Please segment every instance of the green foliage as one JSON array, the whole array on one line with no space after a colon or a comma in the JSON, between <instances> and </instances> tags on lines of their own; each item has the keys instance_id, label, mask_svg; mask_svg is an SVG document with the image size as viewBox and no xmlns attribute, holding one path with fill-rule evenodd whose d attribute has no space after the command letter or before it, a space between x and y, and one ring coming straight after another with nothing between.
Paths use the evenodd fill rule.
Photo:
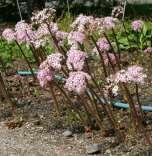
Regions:
<instances>
[{"instance_id":1,"label":"green foliage","mask_svg":"<svg viewBox=\"0 0 152 156\"><path fill-rule=\"evenodd\" d=\"M69 25L73 22L74 18L74 16L72 14L66 13L62 19L60 19L57 21L60 29L64 31L69 32L70 30L70 29Z\"/></svg>"}]
</instances>

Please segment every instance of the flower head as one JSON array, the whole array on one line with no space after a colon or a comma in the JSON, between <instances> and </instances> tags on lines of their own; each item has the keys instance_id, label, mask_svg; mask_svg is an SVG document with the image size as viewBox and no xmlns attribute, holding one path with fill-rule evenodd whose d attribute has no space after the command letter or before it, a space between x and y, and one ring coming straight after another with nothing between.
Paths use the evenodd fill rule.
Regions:
<instances>
[{"instance_id":1,"label":"flower head","mask_svg":"<svg viewBox=\"0 0 152 156\"><path fill-rule=\"evenodd\" d=\"M143 21L139 20L136 20L132 22L132 28L133 30L138 32L141 31L142 27L143 29Z\"/></svg>"},{"instance_id":2,"label":"flower head","mask_svg":"<svg viewBox=\"0 0 152 156\"><path fill-rule=\"evenodd\" d=\"M39 68L41 69L45 69L46 68L56 70L60 70L62 65L61 66L61 62L63 59L63 55L59 53L55 53L50 55L45 59L47 60L45 60L41 63Z\"/></svg>"},{"instance_id":3,"label":"flower head","mask_svg":"<svg viewBox=\"0 0 152 156\"><path fill-rule=\"evenodd\" d=\"M139 66L135 65L132 66L127 68L127 70L121 70L119 71L115 74L110 76L108 79L109 82L112 82L116 84L120 82L125 83L130 83L141 84L145 83L145 79L147 76L147 75L143 73L143 68Z\"/></svg>"},{"instance_id":4,"label":"flower head","mask_svg":"<svg viewBox=\"0 0 152 156\"><path fill-rule=\"evenodd\" d=\"M103 21L103 27L107 29L111 29L115 27L118 20L116 18L110 17L105 17Z\"/></svg>"},{"instance_id":5,"label":"flower head","mask_svg":"<svg viewBox=\"0 0 152 156\"><path fill-rule=\"evenodd\" d=\"M80 31L78 32L83 32L87 29L85 28L88 27L91 22L92 24L93 18L92 16L87 16L80 14L75 20L72 24L71 27L75 30Z\"/></svg>"},{"instance_id":6,"label":"flower head","mask_svg":"<svg viewBox=\"0 0 152 156\"><path fill-rule=\"evenodd\" d=\"M15 26L16 35L16 39L19 43L23 43L30 44L36 40L36 35L35 31L32 30L32 26L27 23L23 20L24 21L17 22L17 24Z\"/></svg>"},{"instance_id":7,"label":"flower head","mask_svg":"<svg viewBox=\"0 0 152 156\"><path fill-rule=\"evenodd\" d=\"M85 34L81 32L77 31L72 31L74 32L70 32L68 36L68 43L71 45L75 43L81 43L82 44L84 42L85 38Z\"/></svg>"},{"instance_id":8,"label":"flower head","mask_svg":"<svg viewBox=\"0 0 152 156\"><path fill-rule=\"evenodd\" d=\"M106 38L100 38L97 42L97 44L101 52L109 51L110 50L110 46ZM96 48L94 48L93 52L94 50L94 52L98 52Z\"/></svg>"},{"instance_id":9,"label":"flower head","mask_svg":"<svg viewBox=\"0 0 152 156\"><path fill-rule=\"evenodd\" d=\"M42 69L38 71L37 77L39 81L41 87L45 87L43 88L47 87L48 83L49 83L53 80L54 74L54 72L47 68L43 69Z\"/></svg>"},{"instance_id":10,"label":"flower head","mask_svg":"<svg viewBox=\"0 0 152 156\"><path fill-rule=\"evenodd\" d=\"M12 42L12 41L16 40L16 35L14 31L12 29L6 28L3 32L2 34L3 38L7 40L8 42Z\"/></svg>"},{"instance_id":11,"label":"flower head","mask_svg":"<svg viewBox=\"0 0 152 156\"><path fill-rule=\"evenodd\" d=\"M143 84L145 82L145 78L147 78L147 75L143 73L143 68L139 66L135 65L134 66L128 67L127 71L127 75L130 82L133 82L139 84Z\"/></svg>"},{"instance_id":12,"label":"flower head","mask_svg":"<svg viewBox=\"0 0 152 156\"><path fill-rule=\"evenodd\" d=\"M43 23L43 24L40 25L36 32L37 38L39 39L48 35L49 33L47 25Z\"/></svg>"},{"instance_id":13,"label":"flower head","mask_svg":"<svg viewBox=\"0 0 152 156\"><path fill-rule=\"evenodd\" d=\"M87 54L82 51L78 50L73 50L75 49L71 50L70 50L67 55L68 56L67 61L66 63L70 71L71 70L73 69L74 70L82 70L84 66L85 60L87 58Z\"/></svg>"},{"instance_id":14,"label":"flower head","mask_svg":"<svg viewBox=\"0 0 152 156\"><path fill-rule=\"evenodd\" d=\"M63 55L60 53L55 53L53 54L52 54L47 57L48 65L54 69L56 70L60 70L62 65L61 66L61 62L63 59Z\"/></svg>"},{"instance_id":15,"label":"flower head","mask_svg":"<svg viewBox=\"0 0 152 156\"><path fill-rule=\"evenodd\" d=\"M31 16L31 21L35 24L40 24L44 22L48 22L48 21L53 19L55 14L56 10L51 8L46 8L42 10L37 12L34 12L32 18Z\"/></svg>"},{"instance_id":16,"label":"flower head","mask_svg":"<svg viewBox=\"0 0 152 156\"><path fill-rule=\"evenodd\" d=\"M77 93L78 94L83 94L85 91L87 87L87 81L91 79L91 78L87 73L80 71L76 71L78 72L70 72L69 75L68 79L66 79L66 82L65 87L68 91L72 91Z\"/></svg>"},{"instance_id":17,"label":"flower head","mask_svg":"<svg viewBox=\"0 0 152 156\"><path fill-rule=\"evenodd\" d=\"M57 31L55 35L57 40L60 41L66 39L68 35L68 33L61 31Z\"/></svg>"}]
</instances>

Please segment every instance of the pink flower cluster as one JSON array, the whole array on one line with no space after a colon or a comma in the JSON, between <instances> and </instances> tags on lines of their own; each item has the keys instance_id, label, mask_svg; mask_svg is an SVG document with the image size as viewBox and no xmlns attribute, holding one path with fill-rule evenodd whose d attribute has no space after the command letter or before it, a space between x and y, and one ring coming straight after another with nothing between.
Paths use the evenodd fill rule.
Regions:
<instances>
[{"instance_id":1,"label":"pink flower cluster","mask_svg":"<svg viewBox=\"0 0 152 156\"><path fill-rule=\"evenodd\" d=\"M24 43L29 44L34 40L36 40L36 35L34 31L32 29L31 25L27 24L25 21L22 21L18 22L15 26L16 36L16 40L20 43Z\"/></svg>"},{"instance_id":2,"label":"pink flower cluster","mask_svg":"<svg viewBox=\"0 0 152 156\"><path fill-rule=\"evenodd\" d=\"M70 32L68 36L68 44L72 45L75 44L79 43L82 44L84 42L85 38L85 34L81 32L77 31L72 31L74 32Z\"/></svg>"},{"instance_id":3,"label":"pink flower cluster","mask_svg":"<svg viewBox=\"0 0 152 156\"><path fill-rule=\"evenodd\" d=\"M87 54L82 51L78 50L73 50L75 49L71 50L67 53L67 55L68 57L66 62L67 66L69 69L70 70L78 70L79 71L83 69L85 62L86 57L87 59Z\"/></svg>"},{"instance_id":4,"label":"pink flower cluster","mask_svg":"<svg viewBox=\"0 0 152 156\"><path fill-rule=\"evenodd\" d=\"M69 34L63 31L57 31L55 35L57 40L60 41L62 41L67 38L68 35Z\"/></svg>"},{"instance_id":5,"label":"pink flower cluster","mask_svg":"<svg viewBox=\"0 0 152 156\"><path fill-rule=\"evenodd\" d=\"M107 29L111 29L115 27L117 22L118 22L117 18L109 17L105 17L103 20L103 27Z\"/></svg>"},{"instance_id":6,"label":"pink flower cluster","mask_svg":"<svg viewBox=\"0 0 152 156\"><path fill-rule=\"evenodd\" d=\"M47 68L43 69L42 69L38 71L37 78L40 84L40 86L44 88L47 87L48 83L49 83L53 80L54 76L54 72L51 70Z\"/></svg>"},{"instance_id":7,"label":"pink flower cluster","mask_svg":"<svg viewBox=\"0 0 152 156\"><path fill-rule=\"evenodd\" d=\"M145 49L144 52L147 53L152 53L152 47L149 47Z\"/></svg>"},{"instance_id":8,"label":"pink flower cluster","mask_svg":"<svg viewBox=\"0 0 152 156\"><path fill-rule=\"evenodd\" d=\"M39 69L37 77L41 86L43 87L47 87L47 84L53 80L55 72L55 70L60 70L61 68L61 62L63 58L63 55L59 53L54 53L56 54L52 54L48 56L46 60L41 63Z\"/></svg>"},{"instance_id":9,"label":"pink flower cluster","mask_svg":"<svg viewBox=\"0 0 152 156\"><path fill-rule=\"evenodd\" d=\"M31 20L34 24L40 24L44 22L47 22L50 18L50 20L54 18L54 13L55 15L56 10L51 8L46 8L42 10L37 12L34 12L32 17Z\"/></svg>"},{"instance_id":10,"label":"pink flower cluster","mask_svg":"<svg viewBox=\"0 0 152 156\"><path fill-rule=\"evenodd\" d=\"M127 83L132 83L143 84L145 82L145 78L147 78L147 75L143 73L143 68L139 66L135 65L132 66L127 68L127 70L121 70L116 73L117 74L111 75L108 79L107 78L108 82L112 82L116 84L120 83L118 82Z\"/></svg>"},{"instance_id":11,"label":"pink flower cluster","mask_svg":"<svg viewBox=\"0 0 152 156\"><path fill-rule=\"evenodd\" d=\"M91 79L89 75L86 73L82 71L79 71L75 72L70 72L69 75L68 79L66 79L66 82L65 87L68 91L72 92L71 91L78 93L76 94L83 94L85 91L87 87L87 81Z\"/></svg>"},{"instance_id":12,"label":"pink flower cluster","mask_svg":"<svg viewBox=\"0 0 152 156\"><path fill-rule=\"evenodd\" d=\"M50 34L50 32L55 36L57 40L61 43L67 38L68 34L69 33L64 32L59 30L57 24L52 22L49 23L49 28L48 25L43 23L43 25L42 23L36 32L37 40L40 41L45 41L43 42L47 41L47 39Z\"/></svg>"},{"instance_id":13,"label":"pink flower cluster","mask_svg":"<svg viewBox=\"0 0 152 156\"><path fill-rule=\"evenodd\" d=\"M133 30L138 32L141 31L142 27L143 29L143 23L144 25L143 21L139 20L136 20L132 22L132 28Z\"/></svg>"},{"instance_id":14,"label":"pink flower cluster","mask_svg":"<svg viewBox=\"0 0 152 156\"><path fill-rule=\"evenodd\" d=\"M2 37L8 41L9 42L14 42L12 41L16 40L16 36L14 31L11 29L7 28L3 31L2 36Z\"/></svg>"},{"instance_id":15,"label":"pink flower cluster","mask_svg":"<svg viewBox=\"0 0 152 156\"><path fill-rule=\"evenodd\" d=\"M64 57L63 56L61 53L54 53L56 54L52 54L47 57L47 59L49 66L50 66L54 69L57 70L61 70L61 65L62 67L61 63Z\"/></svg>"},{"instance_id":16,"label":"pink flower cluster","mask_svg":"<svg viewBox=\"0 0 152 156\"><path fill-rule=\"evenodd\" d=\"M86 26L87 27L91 24L89 23L93 23L94 19L92 16L85 16L81 14L75 19L76 20L72 23L71 27L75 30L80 31L78 32L83 32L86 30Z\"/></svg>"},{"instance_id":17,"label":"pink flower cluster","mask_svg":"<svg viewBox=\"0 0 152 156\"><path fill-rule=\"evenodd\" d=\"M44 24L41 24L37 30L33 30L32 25L29 24L24 21L19 21L15 26L15 31L14 31L11 29L5 29L2 35L8 42L11 42L15 40L19 43L25 43L26 45L30 45L32 44L35 48L39 48L40 46L44 46L48 41L48 37L50 34L50 30L53 35L54 35L59 42L65 41L64 40L68 35L68 33L64 32L58 30L58 27L56 23L50 22L49 27L49 29L48 30L48 25L43 23Z\"/></svg>"},{"instance_id":18,"label":"pink flower cluster","mask_svg":"<svg viewBox=\"0 0 152 156\"><path fill-rule=\"evenodd\" d=\"M110 46L106 38L100 38L97 42L97 44L101 52L109 51L110 50ZM96 48L94 48L93 52L94 50L94 52L98 52Z\"/></svg>"},{"instance_id":19,"label":"pink flower cluster","mask_svg":"<svg viewBox=\"0 0 152 156\"><path fill-rule=\"evenodd\" d=\"M46 68L56 70L60 70L62 66L61 63L63 59L63 55L60 53L56 53L49 55L46 59L46 60L41 63L39 68L41 69L45 69Z\"/></svg>"}]
</instances>

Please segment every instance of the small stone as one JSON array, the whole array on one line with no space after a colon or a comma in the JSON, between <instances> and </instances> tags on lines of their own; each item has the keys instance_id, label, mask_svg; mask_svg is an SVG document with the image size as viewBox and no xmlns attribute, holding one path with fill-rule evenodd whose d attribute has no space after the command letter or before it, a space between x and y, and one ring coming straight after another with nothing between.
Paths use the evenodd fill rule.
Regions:
<instances>
[{"instance_id":1,"label":"small stone","mask_svg":"<svg viewBox=\"0 0 152 156\"><path fill-rule=\"evenodd\" d=\"M94 145L90 145L86 146L86 153L89 154L94 154L102 152L101 151L101 144L92 144Z\"/></svg>"},{"instance_id":2,"label":"small stone","mask_svg":"<svg viewBox=\"0 0 152 156\"><path fill-rule=\"evenodd\" d=\"M73 133L69 130L67 130L63 132L63 136L66 137L72 137L73 135Z\"/></svg>"}]
</instances>

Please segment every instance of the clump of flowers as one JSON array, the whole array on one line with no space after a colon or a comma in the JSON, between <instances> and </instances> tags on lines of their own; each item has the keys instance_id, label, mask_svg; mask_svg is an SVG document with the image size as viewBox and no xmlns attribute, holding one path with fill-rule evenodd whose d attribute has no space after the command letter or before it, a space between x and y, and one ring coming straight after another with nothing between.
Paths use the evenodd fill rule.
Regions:
<instances>
[{"instance_id":1,"label":"clump of flowers","mask_svg":"<svg viewBox=\"0 0 152 156\"><path fill-rule=\"evenodd\" d=\"M145 49L144 52L147 53L152 53L152 47L149 47Z\"/></svg>"},{"instance_id":2,"label":"clump of flowers","mask_svg":"<svg viewBox=\"0 0 152 156\"><path fill-rule=\"evenodd\" d=\"M12 41L16 40L16 36L14 31L12 29L6 28L3 32L2 34L3 38L9 42L14 42Z\"/></svg>"},{"instance_id":3,"label":"clump of flowers","mask_svg":"<svg viewBox=\"0 0 152 156\"><path fill-rule=\"evenodd\" d=\"M108 79L109 82L114 82L115 84L122 83L130 83L141 84L145 83L145 78L147 78L147 75L143 73L143 68L139 66L135 65L132 66L127 68L127 70L121 70L119 71L115 74L110 76Z\"/></svg>"},{"instance_id":4,"label":"clump of flowers","mask_svg":"<svg viewBox=\"0 0 152 156\"><path fill-rule=\"evenodd\" d=\"M39 39L48 35L49 33L47 24L44 24L44 23L40 25L36 32L37 38Z\"/></svg>"},{"instance_id":5,"label":"clump of flowers","mask_svg":"<svg viewBox=\"0 0 152 156\"><path fill-rule=\"evenodd\" d=\"M32 26L27 23L23 20L24 21L20 21L15 25L16 37L16 41L19 43L25 43L29 45L30 44L34 42L35 42L36 38L37 38L36 36L36 32L32 30Z\"/></svg>"},{"instance_id":6,"label":"clump of flowers","mask_svg":"<svg viewBox=\"0 0 152 156\"><path fill-rule=\"evenodd\" d=\"M72 45L75 44L79 43L82 44L84 42L85 38L85 34L81 32L77 31L72 31L74 32L70 32L68 36L68 44Z\"/></svg>"},{"instance_id":7,"label":"clump of flowers","mask_svg":"<svg viewBox=\"0 0 152 156\"><path fill-rule=\"evenodd\" d=\"M50 83L52 81L54 76L55 70L60 70L61 68L61 62L63 59L63 55L59 53L55 53L50 55L46 58L46 60L41 63L39 69L37 77L41 86L44 87L46 87L48 83Z\"/></svg>"},{"instance_id":8,"label":"clump of flowers","mask_svg":"<svg viewBox=\"0 0 152 156\"><path fill-rule=\"evenodd\" d=\"M66 79L65 88L69 91L71 92L72 91L78 94L83 94L85 91L87 87L87 80L88 82L91 78L88 74L82 71L79 71L75 72L70 72L69 75L68 79Z\"/></svg>"},{"instance_id":9,"label":"clump of flowers","mask_svg":"<svg viewBox=\"0 0 152 156\"><path fill-rule=\"evenodd\" d=\"M110 46L106 38L100 38L97 42L97 44L101 52L109 51L110 50ZM96 48L94 48L93 52L94 50L94 52L98 52Z\"/></svg>"},{"instance_id":10,"label":"clump of flowers","mask_svg":"<svg viewBox=\"0 0 152 156\"><path fill-rule=\"evenodd\" d=\"M141 84L145 83L145 78L147 78L147 75L143 73L143 68L139 66L135 65L134 66L128 67L127 72L128 78L130 81L131 82L138 83L136 84Z\"/></svg>"},{"instance_id":11,"label":"clump of flowers","mask_svg":"<svg viewBox=\"0 0 152 156\"><path fill-rule=\"evenodd\" d=\"M144 24L143 21L140 20L136 20L132 22L132 29L137 32L138 32L142 30Z\"/></svg>"},{"instance_id":12,"label":"clump of flowers","mask_svg":"<svg viewBox=\"0 0 152 156\"><path fill-rule=\"evenodd\" d=\"M54 72L51 70L47 68L43 69L40 69L37 74L37 78L40 84L40 86L44 88L47 87L48 84L53 80L54 76Z\"/></svg>"},{"instance_id":13,"label":"clump of flowers","mask_svg":"<svg viewBox=\"0 0 152 156\"><path fill-rule=\"evenodd\" d=\"M61 53L54 53L56 54L52 54L47 57L47 61L49 66L56 70L61 70L62 65L61 64L62 61L64 57L63 56Z\"/></svg>"},{"instance_id":14,"label":"clump of flowers","mask_svg":"<svg viewBox=\"0 0 152 156\"><path fill-rule=\"evenodd\" d=\"M116 24L118 21L118 19L117 18L109 17L105 17L103 20L103 27L107 29L110 29L115 28Z\"/></svg>"},{"instance_id":15,"label":"clump of flowers","mask_svg":"<svg viewBox=\"0 0 152 156\"><path fill-rule=\"evenodd\" d=\"M61 63L63 59L64 58L62 54L58 53L53 53L55 54L52 54L48 56L47 56L46 60L41 63L39 68L42 69L48 68L46 69L60 70L62 66Z\"/></svg>"},{"instance_id":16,"label":"clump of flowers","mask_svg":"<svg viewBox=\"0 0 152 156\"><path fill-rule=\"evenodd\" d=\"M62 41L68 37L68 33L63 31L57 31L55 35L57 40L60 41Z\"/></svg>"},{"instance_id":17,"label":"clump of flowers","mask_svg":"<svg viewBox=\"0 0 152 156\"><path fill-rule=\"evenodd\" d=\"M32 17L31 20L34 24L40 24L44 22L44 23L50 21L48 20L52 20L54 17L56 10L51 8L46 8L42 10L37 12L34 12Z\"/></svg>"},{"instance_id":18,"label":"clump of flowers","mask_svg":"<svg viewBox=\"0 0 152 156\"><path fill-rule=\"evenodd\" d=\"M87 59L87 54L82 51L78 50L77 50L71 49L73 50L70 50L67 54L68 57L66 62L67 66L69 69L70 70L78 70L79 71L83 69L85 62L86 57Z\"/></svg>"},{"instance_id":19,"label":"clump of flowers","mask_svg":"<svg viewBox=\"0 0 152 156\"><path fill-rule=\"evenodd\" d=\"M73 30L81 31L79 32L83 32L86 30L86 26L87 27L91 24L89 23L93 23L94 19L92 16L85 16L81 14L75 19L76 20L72 23L71 28L72 26Z\"/></svg>"}]
</instances>

